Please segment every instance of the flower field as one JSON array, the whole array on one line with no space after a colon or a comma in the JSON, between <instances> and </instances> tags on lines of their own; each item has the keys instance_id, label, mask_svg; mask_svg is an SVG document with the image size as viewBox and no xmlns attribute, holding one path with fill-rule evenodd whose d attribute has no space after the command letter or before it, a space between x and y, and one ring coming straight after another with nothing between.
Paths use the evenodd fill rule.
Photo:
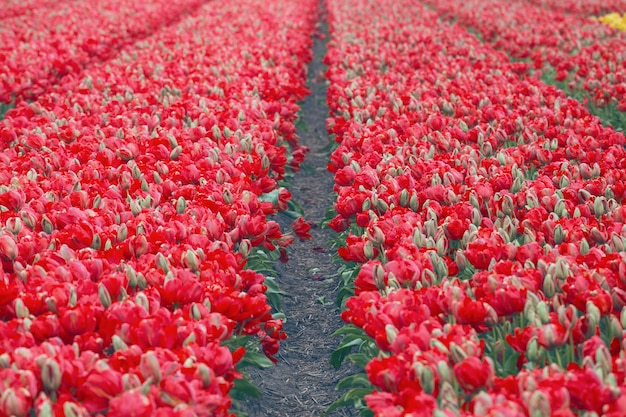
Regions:
<instances>
[{"instance_id":1,"label":"flower field","mask_svg":"<svg viewBox=\"0 0 626 417\"><path fill-rule=\"evenodd\" d=\"M264 396L249 369L281 366L281 344L287 343L289 316L284 313L275 267L282 260L289 267L295 239L306 240L310 252L333 253L337 275L327 279L336 287L337 347L325 358L336 368L349 361L358 372L320 385L337 399L324 405L329 416L345 405L364 416L388 417L405 416L626 416L626 149L626 33L620 30L625 1L487 0L288 0L60 1L1 1L0 15L0 416L246 416L246 397ZM307 83L322 78L328 115L319 120L329 137L327 166L306 166L308 146L302 139L301 104L310 92ZM295 175L310 176L310 198L325 202L319 175L332 176L332 204L322 225L334 232L330 242L315 242L305 205L293 200L290 188ZM310 75L314 38L327 38L324 73ZM285 360L284 384L297 383L303 372ZM314 284L309 278L282 273L293 289ZM326 279L316 266L309 268L314 281ZM306 415L289 408L271 415Z\"/></svg>"},{"instance_id":2,"label":"flower field","mask_svg":"<svg viewBox=\"0 0 626 417\"><path fill-rule=\"evenodd\" d=\"M346 292L339 296L345 307L342 317L349 325L338 332L345 336L333 359L363 365L367 374L343 380L341 386L354 388L339 400L380 416L438 416L471 415L525 416L624 415L625 386L623 332L624 316L624 190L625 137L592 116L582 104L536 78L526 76L526 64L513 63L501 52L529 51L517 38L538 43L532 52L540 54L552 49L567 52L562 46L589 32L588 42L620 38L605 26L588 32L573 25L550 45L544 46L542 37L531 38L524 32L539 28L539 17L548 13L528 3L488 1L433 1L461 23L494 36L485 44L458 24L433 24L441 15L414 1L328 1L331 40L327 57L331 114L327 127L338 143L328 167L335 174L336 214L328 223L346 242L339 249ZM526 19L527 26L511 23L506 12ZM578 18L574 15L561 15L563 22Z\"/></svg>"},{"instance_id":3,"label":"flower field","mask_svg":"<svg viewBox=\"0 0 626 417\"><path fill-rule=\"evenodd\" d=\"M3 119L0 209L0 273L0 416L75 416L103 414L114 416L229 416L232 384L242 383L236 364L270 365L284 336L281 317L270 306L269 282L246 263L264 264L263 257L277 258L294 238L267 216L289 208L290 193L278 184L298 169L306 151L293 134L298 101L305 95L305 64L310 58L311 36L316 19L315 2L258 4L254 1L234 1L200 7L191 16L123 49L117 57L96 63L50 87L33 102L22 101ZM193 2L155 3L145 11L170 20L178 3L187 8ZM293 228L306 238L307 224L298 219ZM113 16L124 21L125 2ZM87 3L66 2L64 6L89 8ZM85 20L87 32L95 29Z\"/></svg>"}]
</instances>

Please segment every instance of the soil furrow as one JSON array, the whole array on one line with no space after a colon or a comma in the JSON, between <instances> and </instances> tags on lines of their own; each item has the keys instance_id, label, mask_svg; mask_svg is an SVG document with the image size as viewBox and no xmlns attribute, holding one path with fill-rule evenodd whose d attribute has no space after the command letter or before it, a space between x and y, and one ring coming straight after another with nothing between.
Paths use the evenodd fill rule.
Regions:
<instances>
[{"instance_id":1,"label":"soil furrow","mask_svg":"<svg viewBox=\"0 0 626 417\"><path fill-rule=\"evenodd\" d=\"M314 60L308 68L308 87L312 92L302 104L298 133L302 144L311 148L305 161L306 167L295 176L289 189L295 199L304 209L306 220L314 224L311 232L313 239L305 241L296 241L289 249L289 262L276 266L279 273L277 281L282 291L288 294L283 300L284 312L287 318L285 329L289 338L282 343L276 366L263 370L249 370L253 380L262 393L262 397L242 404L242 409L252 417L284 417L319 416L339 395L334 388L338 381L352 372L347 365L336 371L331 365L328 359L340 340L331 334L343 325L335 304L337 281L337 269L331 260L332 250L327 245L334 231L320 227L327 209L333 205L332 189L334 176L326 170L329 155L325 150L329 143L325 122L327 116L325 67L322 62L326 49L325 40L316 39L314 45ZM351 410L343 409L332 413L328 416L354 416ZM322 10L319 26L320 32L327 36ZM282 215L278 220L286 229L292 220Z\"/></svg>"}]
</instances>

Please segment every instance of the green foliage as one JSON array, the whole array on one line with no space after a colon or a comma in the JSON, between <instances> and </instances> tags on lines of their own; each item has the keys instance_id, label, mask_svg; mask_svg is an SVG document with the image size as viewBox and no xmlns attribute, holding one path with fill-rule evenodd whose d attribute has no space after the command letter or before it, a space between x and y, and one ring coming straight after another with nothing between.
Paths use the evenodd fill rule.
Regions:
<instances>
[{"instance_id":1,"label":"green foliage","mask_svg":"<svg viewBox=\"0 0 626 417\"><path fill-rule=\"evenodd\" d=\"M9 103L0 103L0 120L2 120L7 112L11 109L15 107L15 103L13 102Z\"/></svg>"},{"instance_id":2,"label":"green foliage","mask_svg":"<svg viewBox=\"0 0 626 417\"><path fill-rule=\"evenodd\" d=\"M349 324L337 330L332 336L343 336L343 337L337 348L331 355L331 363L337 370L346 360L364 371L366 364L379 355L380 351L374 340L367 335L364 330L353 325ZM327 414L341 407L353 407L359 412L361 416L372 416L372 413L366 405L364 397L373 392L375 388L370 382L367 376L364 372L360 372L341 379L336 386L336 390L347 390L334 402L327 409L324 414Z\"/></svg>"}]
</instances>

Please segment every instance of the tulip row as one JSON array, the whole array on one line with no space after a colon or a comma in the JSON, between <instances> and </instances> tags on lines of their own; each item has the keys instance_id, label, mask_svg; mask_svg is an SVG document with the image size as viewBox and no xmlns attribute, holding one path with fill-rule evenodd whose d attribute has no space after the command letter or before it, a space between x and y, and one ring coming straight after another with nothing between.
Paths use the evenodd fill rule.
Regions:
<instances>
[{"instance_id":1,"label":"tulip row","mask_svg":"<svg viewBox=\"0 0 626 417\"><path fill-rule=\"evenodd\" d=\"M571 14L575 14L585 16L593 16L597 17L612 12L626 12L626 0L587 0L583 1L577 0L527 0L530 2L546 9Z\"/></svg>"},{"instance_id":2,"label":"tulip row","mask_svg":"<svg viewBox=\"0 0 626 417\"><path fill-rule=\"evenodd\" d=\"M33 14L34 11L39 8L49 8L55 5L59 5L60 1L48 0L40 1L36 0L7 0L2 2L2 7L0 10L0 20L11 18L19 16Z\"/></svg>"},{"instance_id":3,"label":"tulip row","mask_svg":"<svg viewBox=\"0 0 626 417\"><path fill-rule=\"evenodd\" d=\"M265 5L251 0L232 0L202 7L193 16L123 50L117 58L85 70L82 79L68 78L32 103L21 103L8 115L1 132L0 217L0 416L100 415L123 416L229 416L231 387L241 381L238 364L270 365L284 336L282 321L268 303L270 281L247 267L264 256L281 256L293 238L266 216L290 208L290 193L278 184L299 168L307 148L299 146L294 127L299 100L307 93L305 82L316 15L316 2L275 1ZM308 225L300 218L294 222L294 232L306 239Z\"/></svg>"},{"instance_id":4,"label":"tulip row","mask_svg":"<svg viewBox=\"0 0 626 417\"><path fill-rule=\"evenodd\" d=\"M588 17L543 9L525 0L510 1L494 0L480 0L464 1L454 0L434 1L426 0L425 3L438 9L440 15L470 28L484 40L520 62L520 70L542 70L544 75L558 83L573 95L589 101L592 106L612 110L605 116L612 122L622 125L624 121L621 115L614 113L626 111L626 68L619 52L626 47L626 37L622 33Z\"/></svg>"},{"instance_id":5,"label":"tulip row","mask_svg":"<svg viewBox=\"0 0 626 417\"><path fill-rule=\"evenodd\" d=\"M350 326L340 332L347 335L334 356L342 358L353 345L361 349L347 358L364 365L372 393L362 378L349 377L340 386L357 385L353 392L365 394L365 403L377 416L530 415L572 416L584 412L618 416L626 412L625 364L622 337L626 319L626 257L626 212L622 205L626 194L624 135L604 126L579 103L533 77L519 77L519 67L460 27L437 22L437 14L412 1L328 0L331 40L327 57L329 81L328 101L332 116L326 124L338 143L328 168L335 173L336 215L327 224L341 234L342 274L355 291L346 301L342 317Z\"/></svg>"},{"instance_id":6,"label":"tulip row","mask_svg":"<svg viewBox=\"0 0 626 417\"><path fill-rule=\"evenodd\" d=\"M2 20L0 27L0 102L5 104L21 100L32 100L44 92L60 78L68 74L77 73L87 64L111 58L126 44L130 44L164 26L172 23L200 6L204 0L160 0L151 2L112 0L82 1L63 2L51 7L39 5L27 14Z\"/></svg>"}]
</instances>

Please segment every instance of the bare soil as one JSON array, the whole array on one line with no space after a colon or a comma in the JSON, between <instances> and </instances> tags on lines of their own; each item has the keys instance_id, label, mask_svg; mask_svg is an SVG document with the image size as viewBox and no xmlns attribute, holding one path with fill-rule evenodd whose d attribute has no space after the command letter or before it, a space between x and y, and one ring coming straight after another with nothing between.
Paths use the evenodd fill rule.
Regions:
<instances>
[{"instance_id":1,"label":"bare soil","mask_svg":"<svg viewBox=\"0 0 626 417\"><path fill-rule=\"evenodd\" d=\"M240 406L251 417L293 417L320 416L325 409L340 396L334 386L342 378L355 372L347 364L337 371L330 365L329 358L341 339L332 336L333 332L343 325L335 302L338 277L337 268L331 261L332 250L327 245L334 231L320 227L327 209L333 205L332 187L334 178L326 169L328 153L325 149L329 143L325 122L327 116L325 66L321 63L326 51L325 40L316 39L314 46L314 61L310 64L308 72L308 86L312 93L302 104L301 115L298 132L302 143L311 149L304 162L309 168L298 173L289 188L294 198L305 210L305 219L315 225L311 230L312 240L295 242L289 249L289 262L276 266L279 273L277 281L282 291L289 295L283 299L283 307L287 320L285 326L288 339L282 343L277 363L274 367L262 370L253 369L249 371L255 384L262 392L261 398L246 401ZM357 416L355 410L339 409L328 416ZM326 34L322 9L322 18L319 24L320 33ZM278 221L283 225L288 225L292 219L278 217Z\"/></svg>"}]
</instances>

